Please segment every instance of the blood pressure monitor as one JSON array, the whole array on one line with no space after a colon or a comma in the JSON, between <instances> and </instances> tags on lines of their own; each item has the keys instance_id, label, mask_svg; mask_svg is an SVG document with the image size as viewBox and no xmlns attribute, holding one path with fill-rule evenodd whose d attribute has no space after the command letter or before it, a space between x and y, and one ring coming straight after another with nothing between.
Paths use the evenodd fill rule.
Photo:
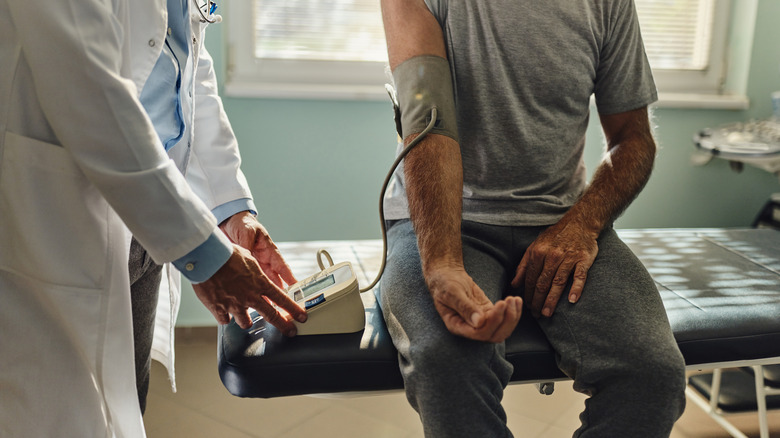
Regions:
<instances>
[{"instance_id":1,"label":"blood pressure monitor","mask_svg":"<svg viewBox=\"0 0 780 438\"><path fill-rule=\"evenodd\" d=\"M286 290L289 297L295 301L308 312L308 320L304 323L295 322L298 335L345 333L352 333L362 330L365 325L365 313L356 276L349 262L343 262L324 269L320 272L290 286Z\"/></svg>"}]
</instances>

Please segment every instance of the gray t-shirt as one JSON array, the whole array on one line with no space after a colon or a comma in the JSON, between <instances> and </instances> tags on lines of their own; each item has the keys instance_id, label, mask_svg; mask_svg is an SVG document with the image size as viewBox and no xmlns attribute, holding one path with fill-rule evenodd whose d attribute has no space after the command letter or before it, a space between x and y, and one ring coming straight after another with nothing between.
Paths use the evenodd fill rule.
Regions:
<instances>
[{"instance_id":1,"label":"gray t-shirt","mask_svg":"<svg viewBox=\"0 0 780 438\"><path fill-rule=\"evenodd\" d=\"M534 1L502 0L426 0L427 5L442 27L453 80L464 176L463 199L463 219L489 224L523 226L547 225L557 222L581 195L586 185L586 170L582 159L590 111L590 96L594 95L598 111L603 114L620 113L649 105L658 97L642 41L633 0L556 0ZM400 219L409 217L401 165L385 199L386 219Z\"/></svg>"}]
</instances>

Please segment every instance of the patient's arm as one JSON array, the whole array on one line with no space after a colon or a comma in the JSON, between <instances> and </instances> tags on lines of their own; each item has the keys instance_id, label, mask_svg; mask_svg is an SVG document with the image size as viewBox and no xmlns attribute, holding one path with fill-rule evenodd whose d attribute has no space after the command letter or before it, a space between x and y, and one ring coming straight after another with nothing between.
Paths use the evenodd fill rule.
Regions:
<instances>
[{"instance_id":1,"label":"patient's arm","mask_svg":"<svg viewBox=\"0 0 780 438\"><path fill-rule=\"evenodd\" d=\"M519 297L510 297L493 304L465 271L463 261L460 229L462 197L462 166L459 144L453 139L444 135L430 134L405 157L405 178L411 218L417 237L425 280L440 316L452 333L474 339L495 342L502 341L511 334L520 317L522 303ZM410 58L421 55L446 56L441 28L422 0L381 0L391 70ZM407 144L417 136L413 133L403 140Z\"/></svg>"},{"instance_id":2,"label":"patient's arm","mask_svg":"<svg viewBox=\"0 0 780 438\"><path fill-rule=\"evenodd\" d=\"M648 180L652 170L656 149L649 122L647 107L643 107L629 112L600 116L607 141L607 154L596 170L589 186L581 198L563 217L560 221L543 232L527 250L519 265L512 283L515 287L525 286L525 300L535 315L551 316L571 277L572 283L567 299L575 303L581 295L589 270L598 252L596 240L603 229L610 225L636 197Z\"/></svg>"}]
</instances>

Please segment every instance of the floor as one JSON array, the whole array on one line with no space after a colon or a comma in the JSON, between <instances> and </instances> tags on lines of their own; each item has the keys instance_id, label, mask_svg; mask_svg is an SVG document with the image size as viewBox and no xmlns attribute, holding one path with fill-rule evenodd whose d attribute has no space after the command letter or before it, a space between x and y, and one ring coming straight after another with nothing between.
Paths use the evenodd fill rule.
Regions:
<instances>
[{"instance_id":1,"label":"floor","mask_svg":"<svg viewBox=\"0 0 780 438\"><path fill-rule=\"evenodd\" d=\"M171 393L165 368L154 362L145 422L149 438L251 438L365 438L419 438L423 436L416 413L408 406L402 391L376 395L333 398L318 398L305 396L270 399L243 399L230 395L221 384L216 367L216 328L178 329L176 366L178 393ZM516 437L533 438L569 438L579 425L578 414L582 410L584 397L574 392L570 382L557 382L552 396L540 395L533 385L513 385L506 390L504 401L510 428ZM676 426L670 438L726 438L730 436L697 407L690 403ZM750 437L758 437L757 416L750 414L741 414L729 418ZM770 413L771 437L780 437L780 411Z\"/></svg>"}]
</instances>

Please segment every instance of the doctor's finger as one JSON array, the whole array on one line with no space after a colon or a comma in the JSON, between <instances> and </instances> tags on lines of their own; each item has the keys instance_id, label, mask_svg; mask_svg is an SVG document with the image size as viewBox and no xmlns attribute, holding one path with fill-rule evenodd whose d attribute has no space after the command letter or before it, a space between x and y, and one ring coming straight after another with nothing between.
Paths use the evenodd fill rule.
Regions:
<instances>
[{"instance_id":1,"label":"doctor's finger","mask_svg":"<svg viewBox=\"0 0 780 438\"><path fill-rule=\"evenodd\" d=\"M303 308L285 293L284 291L273 285L273 287L267 288L261 295L260 301L262 301L269 306L269 302L274 304L284 310L296 320L300 322L305 322L307 319L307 315L305 309ZM258 311L257 307L253 307ZM258 305L262 305L260 302Z\"/></svg>"},{"instance_id":2,"label":"doctor's finger","mask_svg":"<svg viewBox=\"0 0 780 438\"><path fill-rule=\"evenodd\" d=\"M275 303L290 313L297 321L304 322L306 319L305 311L290 298L285 291L270 278L266 275L257 259L250 254L245 259L246 263L245 265L251 274L249 277L251 284L239 289L247 291L247 296L242 297L248 301L242 304L258 309L257 305L267 304L264 298L268 299L273 303ZM236 251L247 251L239 247Z\"/></svg>"},{"instance_id":3,"label":"doctor's finger","mask_svg":"<svg viewBox=\"0 0 780 438\"><path fill-rule=\"evenodd\" d=\"M290 267L284 260L278 251L269 259L253 250L253 255L258 261L263 271L277 286L282 287L282 282L291 285L297 282L297 281Z\"/></svg>"},{"instance_id":4,"label":"doctor's finger","mask_svg":"<svg viewBox=\"0 0 780 438\"><path fill-rule=\"evenodd\" d=\"M297 282L297 280L294 275L289 265L282 259L281 260L281 254L279 255L281 263L276 269L279 275L284 281L286 284L291 285Z\"/></svg>"},{"instance_id":5,"label":"doctor's finger","mask_svg":"<svg viewBox=\"0 0 780 438\"><path fill-rule=\"evenodd\" d=\"M260 299L258 303L254 307L257 312L269 323L281 331L286 336L294 336L297 332L296 328L293 322L284 317L274 306L264 299Z\"/></svg>"},{"instance_id":6,"label":"doctor's finger","mask_svg":"<svg viewBox=\"0 0 780 438\"><path fill-rule=\"evenodd\" d=\"M260 263L260 268L269 280L276 286L280 288L284 288L284 281L280 275L272 269L271 265L265 265L262 263Z\"/></svg>"},{"instance_id":7,"label":"doctor's finger","mask_svg":"<svg viewBox=\"0 0 780 438\"><path fill-rule=\"evenodd\" d=\"M249 329L252 325L252 321L248 309L244 308L245 309L234 310L232 313L235 320L237 324L240 328L245 329Z\"/></svg>"},{"instance_id":8,"label":"doctor's finger","mask_svg":"<svg viewBox=\"0 0 780 438\"><path fill-rule=\"evenodd\" d=\"M202 303L213 316L220 325L228 324L230 319L229 315L224 306L222 306L217 296L218 287L210 282L201 283L191 284L196 295Z\"/></svg>"},{"instance_id":9,"label":"doctor's finger","mask_svg":"<svg viewBox=\"0 0 780 438\"><path fill-rule=\"evenodd\" d=\"M209 310L220 325L225 325L229 323L230 321L230 316L228 312L214 308L209 308Z\"/></svg>"}]
</instances>

